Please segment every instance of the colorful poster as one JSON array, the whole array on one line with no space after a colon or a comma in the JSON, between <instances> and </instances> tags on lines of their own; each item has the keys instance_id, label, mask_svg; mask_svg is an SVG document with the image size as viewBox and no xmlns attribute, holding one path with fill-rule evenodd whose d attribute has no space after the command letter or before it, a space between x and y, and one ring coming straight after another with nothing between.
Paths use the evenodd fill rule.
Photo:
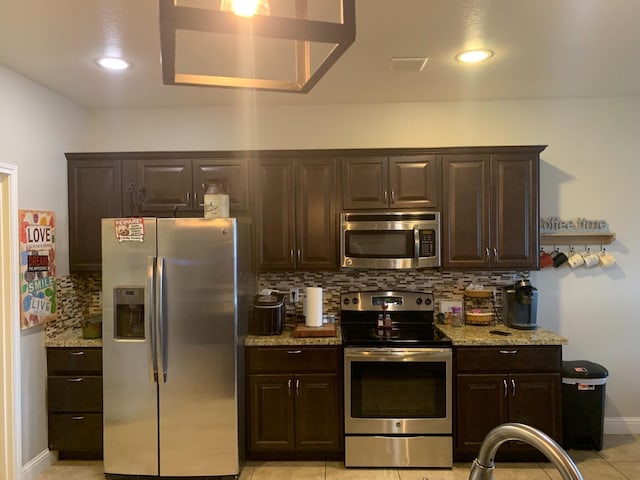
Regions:
<instances>
[{"instance_id":1,"label":"colorful poster","mask_svg":"<svg viewBox=\"0 0 640 480\"><path fill-rule=\"evenodd\" d=\"M44 211L19 210L20 232L20 277L21 307L21 329L33 327L55 319L57 315L56 288L55 283L55 231L54 212Z\"/></svg>"}]
</instances>

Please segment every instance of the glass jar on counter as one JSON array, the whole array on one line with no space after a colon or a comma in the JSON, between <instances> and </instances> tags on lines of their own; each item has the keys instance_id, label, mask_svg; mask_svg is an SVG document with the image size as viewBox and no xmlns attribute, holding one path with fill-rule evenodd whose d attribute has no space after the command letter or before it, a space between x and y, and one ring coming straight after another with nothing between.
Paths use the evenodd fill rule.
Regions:
<instances>
[{"instance_id":1,"label":"glass jar on counter","mask_svg":"<svg viewBox=\"0 0 640 480\"><path fill-rule=\"evenodd\" d=\"M454 308L453 306L451 311L450 318L450 325L456 327L462 327L464 324L464 320L463 320L460 307L455 306Z\"/></svg>"}]
</instances>

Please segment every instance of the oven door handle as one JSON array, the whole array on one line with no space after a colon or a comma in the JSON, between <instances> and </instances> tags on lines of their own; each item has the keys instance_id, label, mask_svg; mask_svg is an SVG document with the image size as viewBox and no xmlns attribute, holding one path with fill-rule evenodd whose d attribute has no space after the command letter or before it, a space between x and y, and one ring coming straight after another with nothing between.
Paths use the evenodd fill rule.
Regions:
<instances>
[{"instance_id":1,"label":"oven door handle","mask_svg":"<svg viewBox=\"0 0 640 480\"><path fill-rule=\"evenodd\" d=\"M397 361L401 358L405 361L419 361L424 360L428 361L439 360L450 360L452 357L452 350L448 348L424 348L402 349L384 349L352 348L345 348L345 360L368 361L372 362L387 361Z\"/></svg>"}]
</instances>

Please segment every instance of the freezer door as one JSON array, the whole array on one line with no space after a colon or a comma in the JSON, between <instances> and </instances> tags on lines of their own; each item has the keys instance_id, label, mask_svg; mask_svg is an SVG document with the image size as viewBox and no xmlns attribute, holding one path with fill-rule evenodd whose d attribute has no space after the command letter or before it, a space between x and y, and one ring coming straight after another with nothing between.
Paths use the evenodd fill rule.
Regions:
<instances>
[{"instance_id":1,"label":"freezer door","mask_svg":"<svg viewBox=\"0 0 640 480\"><path fill-rule=\"evenodd\" d=\"M162 348L160 363L162 367L159 386L159 408L160 476L211 476L239 474L237 385L236 320L236 219L158 219L158 259L162 272L160 281L163 298L160 304L161 331L160 336Z\"/></svg>"},{"instance_id":2,"label":"freezer door","mask_svg":"<svg viewBox=\"0 0 640 480\"><path fill-rule=\"evenodd\" d=\"M125 239L125 235L121 235L121 243L116 236L116 223L114 219L102 219L102 250L103 254L102 277L103 330L103 411L104 433L104 471L109 474L134 475L158 475L157 385L152 374L152 289L152 263L156 253L156 226L154 218L145 218L143 241Z\"/></svg>"}]
</instances>

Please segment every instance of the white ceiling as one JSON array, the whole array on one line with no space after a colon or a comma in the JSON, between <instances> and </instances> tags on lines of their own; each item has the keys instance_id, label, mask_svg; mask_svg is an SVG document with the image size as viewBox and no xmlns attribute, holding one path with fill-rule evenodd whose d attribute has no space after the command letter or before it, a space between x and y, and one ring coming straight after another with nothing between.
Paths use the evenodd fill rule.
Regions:
<instances>
[{"instance_id":1,"label":"white ceiling","mask_svg":"<svg viewBox=\"0 0 640 480\"><path fill-rule=\"evenodd\" d=\"M627 96L640 96L640 0L356 0L357 33L355 42L309 94L257 92L254 99L259 104L298 105L397 102ZM87 107L142 107L231 105L246 97L247 91L202 87L166 86L162 84L160 56L157 0L0 0L0 63L17 72ZM94 65L94 59L112 49L120 50L135 66L129 71L112 75L102 71ZM494 58L482 65L465 66L453 61L454 54L467 47L485 47L495 50ZM426 68L421 73L388 71L391 57L429 57Z\"/></svg>"}]
</instances>

